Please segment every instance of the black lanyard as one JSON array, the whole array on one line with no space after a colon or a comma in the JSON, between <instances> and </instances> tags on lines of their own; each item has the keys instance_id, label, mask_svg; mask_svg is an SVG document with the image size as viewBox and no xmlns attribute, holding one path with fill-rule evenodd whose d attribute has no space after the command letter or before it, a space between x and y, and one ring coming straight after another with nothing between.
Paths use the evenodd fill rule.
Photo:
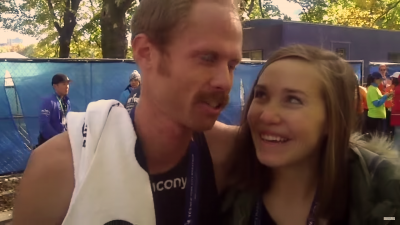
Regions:
<instances>
[{"instance_id":1,"label":"black lanyard","mask_svg":"<svg viewBox=\"0 0 400 225\"><path fill-rule=\"evenodd\" d=\"M315 196L312 203L309 214L308 216L306 225L315 225L316 223L316 218L315 216L317 204L316 200L316 196ZM261 225L261 213L263 205L263 202L261 198L257 203L254 215L254 225Z\"/></svg>"},{"instance_id":2,"label":"black lanyard","mask_svg":"<svg viewBox=\"0 0 400 225\"><path fill-rule=\"evenodd\" d=\"M199 186L200 178L199 180L200 168L199 170L200 164L200 157L199 153L200 153L198 144L194 141L191 141L190 146L190 160L188 164L188 168L187 179L188 186L186 188L186 203L185 212L186 216L185 218L184 225L193 225L197 224L198 215L199 211L199 190L200 184Z\"/></svg>"}]
</instances>

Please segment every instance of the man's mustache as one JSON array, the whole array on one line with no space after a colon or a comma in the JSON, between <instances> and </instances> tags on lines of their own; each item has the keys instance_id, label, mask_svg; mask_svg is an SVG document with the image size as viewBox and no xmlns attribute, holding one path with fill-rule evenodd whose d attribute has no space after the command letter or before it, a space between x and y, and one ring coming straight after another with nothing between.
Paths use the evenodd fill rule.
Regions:
<instances>
[{"instance_id":1,"label":"man's mustache","mask_svg":"<svg viewBox=\"0 0 400 225\"><path fill-rule=\"evenodd\" d=\"M213 92L201 92L197 94L195 98L196 102L208 102L217 103L220 107L224 108L229 102L229 93L228 93L221 91L215 91Z\"/></svg>"}]
</instances>

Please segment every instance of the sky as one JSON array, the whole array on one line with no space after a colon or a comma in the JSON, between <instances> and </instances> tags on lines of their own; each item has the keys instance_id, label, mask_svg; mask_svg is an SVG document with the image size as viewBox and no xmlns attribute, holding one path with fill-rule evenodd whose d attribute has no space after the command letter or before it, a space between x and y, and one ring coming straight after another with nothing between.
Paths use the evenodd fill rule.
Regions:
<instances>
[{"instance_id":1,"label":"sky","mask_svg":"<svg viewBox=\"0 0 400 225\"><path fill-rule=\"evenodd\" d=\"M286 0L272 0L273 4L277 5L281 11L283 13L291 17L293 21L297 21L299 20L299 16L297 15L301 12L301 8L298 4L292 3L290 3ZM32 37L25 35L20 34L16 32L8 31L9 30L0 29L0 43L6 43L8 38L9 39L13 39L18 37L19 38L23 40L23 45L28 45L33 44L39 42L33 37Z\"/></svg>"}]
</instances>

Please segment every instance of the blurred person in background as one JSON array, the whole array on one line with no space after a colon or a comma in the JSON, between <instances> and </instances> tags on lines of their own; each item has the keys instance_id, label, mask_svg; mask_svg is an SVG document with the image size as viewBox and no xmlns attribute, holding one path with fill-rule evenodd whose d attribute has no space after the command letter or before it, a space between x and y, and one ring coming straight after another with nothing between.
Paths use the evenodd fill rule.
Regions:
<instances>
[{"instance_id":1,"label":"blurred person in background","mask_svg":"<svg viewBox=\"0 0 400 225\"><path fill-rule=\"evenodd\" d=\"M141 77L140 73L136 70L135 69L129 77L129 84L121 94L119 98L119 101L126 106L127 103L132 93L132 92L137 93L133 90L139 89L140 87L141 81Z\"/></svg>"},{"instance_id":2,"label":"blurred person in background","mask_svg":"<svg viewBox=\"0 0 400 225\"><path fill-rule=\"evenodd\" d=\"M368 107L367 128L367 132L371 134L380 133L378 134L383 134L384 132L386 115L385 102L390 94L391 93L385 93L383 96L378 87L382 83L383 79L382 75L378 72L374 72L371 76L373 81L367 90L367 103Z\"/></svg>"},{"instance_id":3,"label":"blurred person in background","mask_svg":"<svg viewBox=\"0 0 400 225\"><path fill-rule=\"evenodd\" d=\"M400 72L395 72L391 77L394 88L394 92L392 100L392 104L393 104L391 112L391 121L390 125L394 127L394 131L393 140L396 149L400 149L400 87L398 77L399 79Z\"/></svg>"},{"instance_id":4,"label":"blurred person in background","mask_svg":"<svg viewBox=\"0 0 400 225\"><path fill-rule=\"evenodd\" d=\"M378 87L382 94L385 94L385 90L387 85L387 81L389 78L387 77L388 69L387 71L387 66L385 64L381 64L379 67L379 72L382 76L382 81L380 85Z\"/></svg>"},{"instance_id":5,"label":"blurred person in background","mask_svg":"<svg viewBox=\"0 0 400 225\"><path fill-rule=\"evenodd\" d=\"M391 112L393 104L392 101L392 96L390 96L385 102L386 117L385 128L385 132L387 136L391 139L392 139L394 131L394 127L392 126L391 125ZM386 80L386 87L384 93L393 93L394 87L393 83L392 82L393 77L388 77Z\"/></svg>"},{"instance_id":6,"label":"blurred person in background","mask_svg":"<svg viewBox=\"0 0 400 225\"><path fill-rule=\"evenodd\" d=\"M52 79L52 85L55 93L43 99L39 119L40 127L40 131L38 139L38 143L37 147L53 137L65 131L66 129L66 116L69 111L71 107L69 98L68 97L69 89L69 85L71 81L66 75L62 74L55 74Z\"/></svg>"},{"instance_id":7,"label":"blurred person in background","mask_svg":"<svg viewBox=\"0 0 400 225\"><path fill-rule=\"evenodd\" d=\"M359 123L357 127L357 130L361 131L361 133L364 133L366 129L365 127L365 123L368 111L368 108L366 100L367 90L366 88L360 85L358 87L358 98L361 100L356 102L359 102L359 104L357 107L357 111L359 119ZM355 75L357 79L357 83L359 80L359 78L357 74L355 74Z\"/></svg>"}]
</instances>

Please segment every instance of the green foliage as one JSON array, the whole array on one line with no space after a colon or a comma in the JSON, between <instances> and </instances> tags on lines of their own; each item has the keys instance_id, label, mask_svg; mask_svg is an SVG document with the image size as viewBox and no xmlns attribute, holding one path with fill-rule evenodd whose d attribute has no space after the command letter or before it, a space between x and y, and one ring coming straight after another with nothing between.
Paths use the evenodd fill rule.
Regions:
<instances>
[{"instance_id":1,"label":"green foliage","mask_svg":"<svg viewBox=\"0 0 400 225\"><path fill-rule=\"evenodd\" d=\"M288 1L297 3L301 6L303 10L300 16L301 21L307 22L340 25L371 28L396 30L400 30L400 0L288 0Z\"/></svg>"},{"instance_id":2,"label":"green foliage","mask_svg":"<svg viewBox=\"0 0 400 225\"><path fill-rule=\"evenodd\" d=\"M240 11L243 20L262 19L273 19L271 18L278 19L291 20L291 18L281 12L277 5L273 5L272 0L263 0L265 1L257 0L243 0L242 2L241 0Z\"/></svg>"},{"instance_id":3,"label":"green foliage","mask_svg":"<svg viewBox=\"0 0 400 225\"><path fill-rule=\"evenodd\" d=\"M35 46L36 45L32 44L28 46L27 46L22 49L18 51L16 51L20 54L29 58L34 58L34 50Z\"/></svg>"},{"instance_id":4,"label":"green foliage","mask_svg":"<svg viewBox=\"0 0 400 225\"><path fill-rule=\"evenodd\" d=\"M312 22L321 22L326 14L327 13L327 9L329 2L328 0L288 0L289 2L293 2L298 4L302 7L302 12L300 13L300 17L301 21L314 23Z\"/></svg>"}]
</instances>

